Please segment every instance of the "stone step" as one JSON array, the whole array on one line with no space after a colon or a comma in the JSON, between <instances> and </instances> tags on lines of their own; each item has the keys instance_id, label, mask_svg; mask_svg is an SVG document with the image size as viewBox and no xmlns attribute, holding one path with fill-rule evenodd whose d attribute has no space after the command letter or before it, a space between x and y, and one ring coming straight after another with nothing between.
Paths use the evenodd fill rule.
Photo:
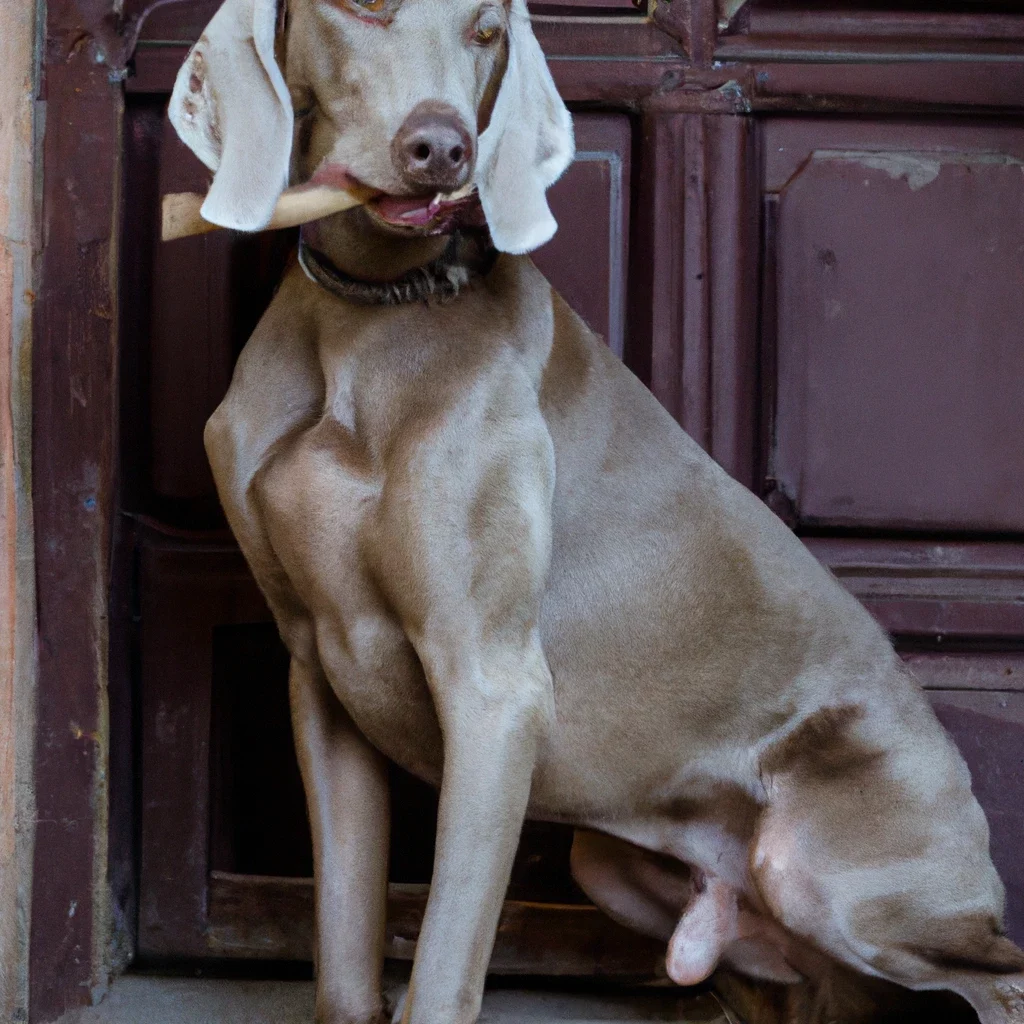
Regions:
<instances>
[{"instance_id":1,"label":"stone step","mask_svg":"<svg viewBox=\"0 0 1024 1024\"><path fill-rule=\"evenodd\" d=\"M106 998L97 1006L68 1012L58 1024L313 1024L313 987L311 982L198 979L128 975L116 980ZM715 997L709 994L680 994L674 991L612 994L500 988L487 992L481 1024L547 1024L607 1024L648 1021L666 1024L732 1024Z\"/></svg>"}]
</instances>

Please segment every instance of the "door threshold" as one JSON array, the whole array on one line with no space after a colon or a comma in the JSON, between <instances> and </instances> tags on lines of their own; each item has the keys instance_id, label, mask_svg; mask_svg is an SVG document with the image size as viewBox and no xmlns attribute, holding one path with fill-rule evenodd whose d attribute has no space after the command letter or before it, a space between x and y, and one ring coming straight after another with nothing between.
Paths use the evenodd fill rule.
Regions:
<instances>
[{"instance_id":1,"label":"door threshold","mask_svg":"<svg viewBox=\"0 0 1024 1024\"><path fill-rule=\"evenodd\" d=\"M313 1024L314 990L312 981L236 980L126 975L114 981L106 998L97 1006L69 1011L57 1024L270 1024ZM486 994L480 1024L609 1024L650 1021L665 1024L735 1024L712 994L659 991L639 993L600 993L562 992L546 987L542 990L498 987Z\"/></svg>"}]
</instances>

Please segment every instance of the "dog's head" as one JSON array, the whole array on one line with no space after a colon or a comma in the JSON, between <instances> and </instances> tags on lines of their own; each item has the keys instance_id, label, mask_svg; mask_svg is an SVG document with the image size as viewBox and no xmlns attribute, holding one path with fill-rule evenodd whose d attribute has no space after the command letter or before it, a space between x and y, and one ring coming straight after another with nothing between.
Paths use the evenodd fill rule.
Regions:
<instances>
[{"instance_id":1,"label":"dog's head","mask_svg":"<svg viewBox=\"0 0 1024 1024\"><path fill-rule=\"evenodd\" d=\"M373 216L404 232L429 231L440 216L435 197L476 184L496 247L506 252L525 253L545 243L557 230L545 194L573 159L572 125L531 28L525 0L290 0L286 18L279 15L277 0L225 0L180 71L171 100L170 118L182 139L215 174L202 216L214 223L244 231L264 228L284 186L310 181L363 186L386 195L371 207Z\"/></svg>"}]
</instances>

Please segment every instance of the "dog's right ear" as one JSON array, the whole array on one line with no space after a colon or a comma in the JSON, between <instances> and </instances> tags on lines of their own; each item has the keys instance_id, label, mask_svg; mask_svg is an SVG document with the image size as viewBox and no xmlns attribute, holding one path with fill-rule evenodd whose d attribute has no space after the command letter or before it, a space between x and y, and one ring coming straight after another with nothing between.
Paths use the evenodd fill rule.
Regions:
<instances>
[{"instance_id":1,"label":"dog's right ear","mask_svg":"<svg viewBox=\"0 0 1024 1024\"><path fill-rule=\"evenodd\" d=\"M182 140L214 173L214 180L200 212L207 221L224 227L247 231L261 230L268 223L279 196L288 183L294 121L291 98L274 53L277 12L276 0L224 0L178 73L169 108L170 119Z\"/></svg>"},{"instance_id":2,"label":"dog's right ear","mask_svg":"<svg viewBox=\"0 0 1024 1024\"><path fill-rule=\"evenodd\" d=\"M488 126L479 139L477 185L494 244L502 252L521 254L533 251L551 239L558 228L546 199L546 191L572 163L575 149L571 115L561 99L541 49L533 33L526 0L507 0L509 21L508 62Z\"/></svg>"}]
</instances>

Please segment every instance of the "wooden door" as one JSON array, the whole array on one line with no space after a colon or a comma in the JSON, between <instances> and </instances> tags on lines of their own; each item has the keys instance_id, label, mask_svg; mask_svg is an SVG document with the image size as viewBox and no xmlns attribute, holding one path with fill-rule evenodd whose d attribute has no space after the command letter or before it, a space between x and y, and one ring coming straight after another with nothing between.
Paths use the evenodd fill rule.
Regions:
<instances>
[{"instance_id":1,"label":"wooden door","mask_svg":"<svg viewBox=\"0 0 1024 1024\"><path fill-rule=\"evenodd\" d=\"M204 188L205 172L176 138L164 115L165 95L143 97L128 109L128 175L128 222L150 233L134 256L131 301L140 312L127 327L125 358L138 359L125 372L125 509L138 523L129 542L135 554L138 620L141 769L139 954L149 958L219 957L308 958L311 952L311 849L287 706L287 656L253 580L222 520L202 445L202 426L227 389L233 362L270 297L295 234L245 239L223 234L163 245L153 236L155 199L166 191ZM627 115L610 112L578 116L576 164L552 192L552 205L567 230L536 256L539 263L619 356L625 347L633 128ZM524 832L495 961L497 968L522 973L651 970L655 954L597 915L568 878L569 829L530 823ZM392 955L406 957L413 946L432 868L436 795L396 769L393 776ZM563 941L542 943L538 937L556 931ZM575 258L581 244L588 259Z\"/></svg>"},{"instance_id":2,"label":"wooden door","mask_svg":"<svg viewBox=\"0 0 1024 1024\"><path fill-rule=\"evenodd\" d=\"M700 444L783 517L883 622L924 681L975 772L975 786L993 824L993 852L1009 887L1010 934L1024 941L1024 877L1015 852L1024 832L1024 438L1021 433L1024 162L1024 14L999 0L688 0L567 0L534 4L537 31L580 129L580 158L553 198L563 230L537 262ZM92 125L90 137L121 141L120 163L92 164L66 134L48 141L45 190L48 238L64 239L91 269L75 278L56 254L43 259L43 294L52 300L36 322L36 510L41 646L36 861L33 901L33 999L42 1008L80 999L99 960L97 879L106 876L115 894L111 916L124 958L308 957L310 948L309 846L285 712L283 656L264 606L220 517L201 446L201 425L226 389L234 359L271 295L291 238L219 235L162 246L156 236L160 192L203 187L206 177L169 130L163 113L176 70L217 4L198 0L149 7L126 0L120 28L121 62L109 69L85 43L110 27L51 4L48 122ZM494 962L497 970L571 973L649 971L657 952L589 909L566 877L567 833L538 827L526 834ZM391 954L410 955L430 866L431 797L396 773L397 832L392 868ZM104 243L115 223L120 315L115 333ZM110 761L81 754L88 737L109 738ZM93 608L96 594L110 594L110 623ZM111 404L115 365L120 373L119 413ZM97 185L121 167L119 191Z\"/></svg>"}]
</instances>

